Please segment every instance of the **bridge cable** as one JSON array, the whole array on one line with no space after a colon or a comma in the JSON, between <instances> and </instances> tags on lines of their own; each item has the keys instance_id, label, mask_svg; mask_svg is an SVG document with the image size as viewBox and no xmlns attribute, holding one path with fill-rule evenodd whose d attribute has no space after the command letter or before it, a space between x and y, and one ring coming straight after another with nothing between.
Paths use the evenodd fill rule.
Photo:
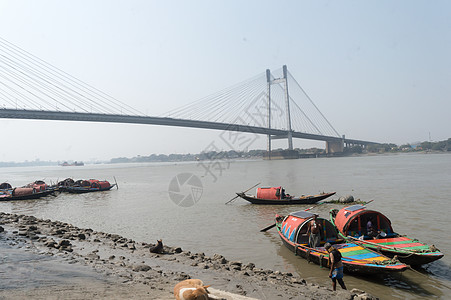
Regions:
<instances>
[{"instance_id":1,"label":"bridge cable","mask_svg":"<svg viewBox=\"0 0 451 300\"><path fill-rule=\"evenodd\" d=\"M297 81L288 70L289 77L294 81L297 86L304 94L317 111L324 119L330 127L335 133L338 137L342 137L341 136L335 129L327 119L321 112L309 96Z\"/></svg>"},{"instance_id":2,"label":"bridge cable","mask_svg":"<svg viewBox=\"0 0 451 300\"><path fill-rule=\"evenodd\" d=\"M88 98L91 106L106 108L111 108L113 103L120 111L122 115L122 110L123 110L132 115L142 115L142 114L128 105L110 96L70 75L50 64L40 59L17 46L10 43L2 38L0 38L0 45L10 51L14 50L17 55L21 55L26 61L31 61L35 65L48 70L51 74L60 80L65 82L76 88L80 89L84 93L88 93L88 96L97 100L98 102Z\"/></svg>"},{"instance_id":3,"label":"bridge cable","mask_svg":"<svg viewBox=\"0 0 451 300\"><path fill-rule=\"evenodd\" d=\"M57 90L63 90L51 82L47 80L43 79L43 77L49 78L54 81L56 79L60 79L65 80L57 74L52 74L53 76L57 76L57 78L51 77L41 72L35 67L26 62L31 60L25 58L25 62L24 62L22 58L18 58L14 52L12 56L19 60L23 65L17 63L13 63L18 67L26 70L35 76L35 78L39 79L44 81L44 83L32 78L31 76L22 72L22 76L28 77L35 82L39 86L47 86L47 90L51 89L50 91L55 94ZM70 97L75 98L79 101L92 106L93 104L101 108L107 108L107 106L103 106L95 103L96 102L85 100L86 96L80 94L82 98L71 95L69 91L62 91ZM69 100L67 100L74 105L88 112L87 110L79 106L79 103L75 103ZM70 107L59 101L57 101L61 106L65 106L67 109L72 110ZM78 92L72 89L71 90L77 93ZM51 97L48 93L46 96ZM53 108L52 104L49 108ZM62 84L64 88L66 85ZM36 62L31 62L34 63L36 66ZM27 69L24 65L28 66ZM60 84L61 82L56 81ZM55 99L52 97L53 101ZM44 98L39 98L42 100Z\"/></svg>"}]
</instances>

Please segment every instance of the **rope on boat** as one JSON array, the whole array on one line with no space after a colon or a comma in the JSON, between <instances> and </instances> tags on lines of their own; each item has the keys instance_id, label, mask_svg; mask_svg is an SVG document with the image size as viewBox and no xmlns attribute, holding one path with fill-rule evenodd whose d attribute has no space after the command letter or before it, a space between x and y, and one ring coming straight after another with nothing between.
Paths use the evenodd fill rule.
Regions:
<instances>
[{"instance_id":1,"label":"rope on boat","mask_svg":"<svg viewBox=\"0 0 451 300\"><path fill-rule=\"evenodd\" d=\"M439 249L434 246L436 245L430 245L429 248L430 251L433 252L439 251L440 253L440 250Z\"/></svg>"},{"instance_id":2,"label":"rope on boat","mask_svg":"<svg viewBox=\"0 0 451 300\"><path fill-rule=\"evenodd\" d=\"M298 256L297 250L301 247L299 246L295 246L294 251L295 256Z\"/></svg>"},{"instance_id":3,"label":"rope on boat","mask_svg":"<svg viewBox=\"0 0 451 300\"><path fill-rule=\"evenodd\" d=\"M411 253L409 254L408 254L404 256L402 256L398 254L399 257L403 259L408 258L416 253Z\"/></svg>"},{"instance_id":4,"label":"rope on boat","mask_svg":"<svg viewBox=\"0 0 451 300\"><path fill-rule=\"evenodd\" d=\"M394 265L399 263L398 257L395 255L392 259L388 260L380 261L373 261L374 264L383 265L392 265L392 264Z\"/></svg>"}]
</instances>

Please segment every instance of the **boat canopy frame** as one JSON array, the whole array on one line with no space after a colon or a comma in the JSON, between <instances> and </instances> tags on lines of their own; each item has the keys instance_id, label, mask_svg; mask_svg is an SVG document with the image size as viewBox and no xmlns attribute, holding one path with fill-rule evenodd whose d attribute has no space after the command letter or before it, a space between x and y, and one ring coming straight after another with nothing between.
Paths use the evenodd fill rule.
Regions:
<instances>
[{"instance_id":1,"label":"boat canopy frame","mask_svg":"<svg viewBox=\"0 0 451 300\"><path fill-rule=\"evenodd\" d=\"M292 242L296 244L308 244L309 238L306 234L308 228L307 224L313 220L313 216L317 215L317 220L321 222L322 227L321 238L321 243L323 244L327 242L335 243L338 240L340 240L337 230L333 224L328 220L324 218L319 217L318 215L313 213L305 211L297 211L290 214L286 216L282 222L282 224L286 223L289 217L294 217L302 220L298 225Z\"/></svg>"},{"instance_id":2,"label":"boat canopy frame","mask_svg":"<svg viewBox=\"0 0 451 300\"><path fill-rule=\"evenodd\" d=\"M368 210L365 206L358 205L354 205L343 209L352 214L342 227L337 229L347 236L351 233L351 236L357 236L359 237L363 235L367 237L367 230L366 225L369 220L373 218L375 222L374 226L379 230L384 232L388 235L393 235L394 233L391 223L390 219L380 212L372 210ZM347 213L340 216L345 218ZM363 215L366 218L362 218ZM337 219L338 215L335 217ZM353 214L353 212L357 212Z\"/></svg>"}]
</instances>

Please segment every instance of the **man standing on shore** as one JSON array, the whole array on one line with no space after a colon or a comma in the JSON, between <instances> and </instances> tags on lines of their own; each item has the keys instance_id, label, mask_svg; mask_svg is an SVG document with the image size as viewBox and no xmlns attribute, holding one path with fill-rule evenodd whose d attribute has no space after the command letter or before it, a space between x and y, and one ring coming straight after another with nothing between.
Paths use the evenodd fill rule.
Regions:
<instances>
[{"instance_id":1,"label":"man standing on shore","mask_svg":"<svg viewBox=\"0 0 451 300\"><path fill-rule=\"evenodd\" d=\"M337 280L338 282L343 289L346 290L346 288L345 284L343 280L343 265L341 259L342 257L340 252L336 249L329 243L326 243L324 247L329 254L329 259L330 269L329 276L332 280L333 284L333 290L336 291L336 284Z\"/></svg>"},{"instance_id":2,"label":"man standing on shore","mask_svg":"<svg viewBox=\"0 0 451 300\"><path fill-rule=\"evenodd\" d=\"M313 214L313 218L308 224L307 234L309 237L309 246L312 248L318 247L320 245L321 237L320 232L321 234L321 229L322 227L320 223L317 219L317 214Z\"/></svg>"}]
</instances>

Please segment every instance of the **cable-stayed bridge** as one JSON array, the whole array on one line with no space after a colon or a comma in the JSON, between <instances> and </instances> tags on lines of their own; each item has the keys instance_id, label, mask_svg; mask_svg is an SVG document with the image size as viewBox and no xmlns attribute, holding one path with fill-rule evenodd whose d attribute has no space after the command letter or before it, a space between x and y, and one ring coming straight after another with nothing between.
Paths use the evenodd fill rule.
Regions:
<instances>
[{"instance_id":1,"label":"cable-stayed bridge","mask_svg":"<svg viewBox=\"0 0 451 300\"><path fill-rule=\"evenodd\" d=\"M293 150L292 138L326 141L326 149L327 153L342 152L345 145L358 145L365 146L376 143L368 141L348 139L338 133L288 71L286 66L273 72L269 70L252 78L199 100L168 112L160 116L148 116L74 77L1 38L0 39L0 118L100 122L146 124L151 125L174 126L232 131L268 135L268 150L271 151L271 140L284 138L288 140L288 149Z\"/></svg>"}]
</instances>

